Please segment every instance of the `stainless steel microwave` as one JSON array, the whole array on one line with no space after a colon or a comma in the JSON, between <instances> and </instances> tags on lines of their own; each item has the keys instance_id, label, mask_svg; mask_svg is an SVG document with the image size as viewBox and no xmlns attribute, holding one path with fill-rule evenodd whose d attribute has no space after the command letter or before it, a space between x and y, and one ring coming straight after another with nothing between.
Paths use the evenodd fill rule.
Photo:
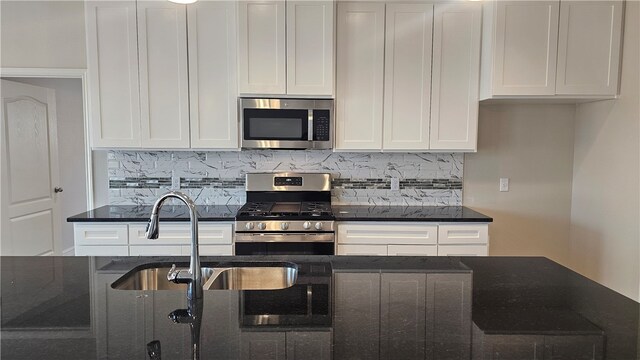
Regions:
<instances>
[{"instance_id":1,"label":"stainless steel microwave","mask_svg":"<svg viewBox=\"0 0 640 360\"><path fill-rule=\"evenodd\" d=\"M251 149L331 149L333 145L334 120L333 122L334 104L333 99L273 99L239 98L239 112L240 126L242 130L241 147Z\"/></svg>"}]
</instances>

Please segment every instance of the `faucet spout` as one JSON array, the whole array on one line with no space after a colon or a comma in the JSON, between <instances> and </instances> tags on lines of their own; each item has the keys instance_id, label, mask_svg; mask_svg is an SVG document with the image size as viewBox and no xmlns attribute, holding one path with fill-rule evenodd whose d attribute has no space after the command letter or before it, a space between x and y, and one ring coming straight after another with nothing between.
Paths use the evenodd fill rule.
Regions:
<instances>
[{"instance_id":1,"label":"faucet spout","mask_svg":"<svg viewBox=\"0 0 640 360\"><path fill-rule=\"evenodd\" d=\"M185 204L189 210L191 226L191 247L189 273L188 276L173 276L174 279L183 281L187 280L189 284L187 292L187 298L190 304L194 301L203 297L202 275L199 257L198 238L198 221L196 207L194 203L186 194L176 191L172 191L161 196L154 204L151 215L145 234L148 239L157 239L159 235L159 213L165 201L170 198L176 198Z\"/></svg>"}]
</instances>

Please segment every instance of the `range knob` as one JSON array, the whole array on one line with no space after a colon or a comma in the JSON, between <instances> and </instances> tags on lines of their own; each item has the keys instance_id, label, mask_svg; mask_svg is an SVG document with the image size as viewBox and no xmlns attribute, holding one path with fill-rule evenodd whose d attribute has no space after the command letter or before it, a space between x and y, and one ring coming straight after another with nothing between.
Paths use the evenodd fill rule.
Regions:
<instances>
[{"instance_id":1,"label":"range knob","mask_svg":"<svg viewBox=\"0 0 640 360\"><path fill-rule=\"evenodd\" d=\"M303 224L303 228L308 230L309 229L311 228L311 223L309 221L305 221Z\"/></svg>"},{"instance_id":2,"label":"range knob","mask_svg":"<svg viewBox=\"0 0 640 360\"><path fill-rule=\"evenodd\" d=\"M286 222L282 222L280 225L281 230L287 230L289 228L289 224Z\"/></svg>"},{"instance_id":3,"label":"range knob","mask_svg":"<svg viewBox=\"0 0 640 360\"><path fill-rule=\"evenodd\" d=\"M323 225L321 222L317 222L315 225L315 227L317 230L321 230Z\"/></svg>"},{"instance_id":4,"label":"range knob","mask_svg":"<svg viewBox=\"0 0 640 360\"><path fill-rule=\"evenodd\" d=\"M266 228L266 224L261 222L262 223L258 223L258 226L257 224L259 230L265 230Z\"/></svg>"},{"instance_id":5,"label":"range knob","mask_svg":"<svg viewBox=\"0 0 640 360\"><path fill-rule=\"evenodd\" d=\"M252 230L254 228L254 224L253 222L249 222L245 224L245 228L248 230Z\"/></svg>"}]
</instances>

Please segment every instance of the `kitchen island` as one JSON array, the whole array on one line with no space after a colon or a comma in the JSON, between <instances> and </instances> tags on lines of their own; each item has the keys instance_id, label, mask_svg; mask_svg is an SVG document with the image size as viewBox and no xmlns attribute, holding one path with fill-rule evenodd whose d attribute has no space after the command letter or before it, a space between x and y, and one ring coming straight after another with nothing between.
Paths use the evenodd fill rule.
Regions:
<instances>
[{"instance_id":1,"label":"kitchen island","mask_svg":"<svg viewBox=\"0 0 640 360\"><path fill-rule=\"evenodd\" d=\"M203 359L545 359L637 359L639 304L544 258L375 257L319 256L263 256L259 257L202 257L203 266L229 266L235 263L290 264L299 269L296 284L289 289L264 291L207 290L203 301L200 346ZM143 268L186 264L188 258L132 257L2 257L1 359L149 359L151 353L161 359L185 359L191 356L190 326L173 322L167 315L186 306L185 290L120 290L111 288L113 283L127 273Z\"/></svg>"}]
</instances>

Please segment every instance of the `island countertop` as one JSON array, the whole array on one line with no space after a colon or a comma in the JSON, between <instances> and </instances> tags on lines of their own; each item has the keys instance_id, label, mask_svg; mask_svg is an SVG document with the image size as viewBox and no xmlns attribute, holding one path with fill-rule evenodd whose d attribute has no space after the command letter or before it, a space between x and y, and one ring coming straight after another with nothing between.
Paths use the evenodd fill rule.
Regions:
<instances>
[{"instance_id":1,"label":"island countertop","mask_svg":"<svg viewBox=\"0 0 640 360\"><path fill-rule=\"evenodd\" d=\"M274 326L247 325L245 320L256 312L285 311L295 314L300 302L280 291L242 291L220 290L205 291L200 348L203 359L231 359L264 358L270 355L283 359L397 358L416 355L420 358L442 358L433 354L455 354L452 358L465 358L492 351L496 339L502 339L502 354L509 349L503 346L517 339L526 351L549 351L564 359L578 358L586 350L602 359L637 359L639 304L545 258L510 257L354 257L332 256L265 256L261 257L202 257L203 266L253 261L268 264L283 262L294 264L299 268L300 295L315 291L316 299L325 299L314 306L329 314L323 326L285 324ZM148 359L148 349L157 341L161 345L162 359L184 359L190 357L189 325L173 323L167 316L171 311L186 307L185 291L115 290L110 285L126 273L145 264L186 265L189 258L131 257L1 257L2 320L0 358L5 359ZM323 276L311 274L314 268L329 269Z\"/></svg>"},{"instance_id":2,"label":"island countertop","mask_svg":"<svg viewBox=\"0 0 640 360\"><path fill-rule=\"evenodd\" d=\"M425 222L471 222L490 223L494 219L464 206L404 206L396 205L386 206L364 205L332 205L334 216L337 221L402 221ZM67 222L147 222L153 206L148 205L106 205L68 218ZM200 221L234 221L237 212L241 205L198 205L197 210ZM165 205L161 210L160 217L162 221L189 221L189 213L184 205Z\"/></svg>"}]
</instances>

